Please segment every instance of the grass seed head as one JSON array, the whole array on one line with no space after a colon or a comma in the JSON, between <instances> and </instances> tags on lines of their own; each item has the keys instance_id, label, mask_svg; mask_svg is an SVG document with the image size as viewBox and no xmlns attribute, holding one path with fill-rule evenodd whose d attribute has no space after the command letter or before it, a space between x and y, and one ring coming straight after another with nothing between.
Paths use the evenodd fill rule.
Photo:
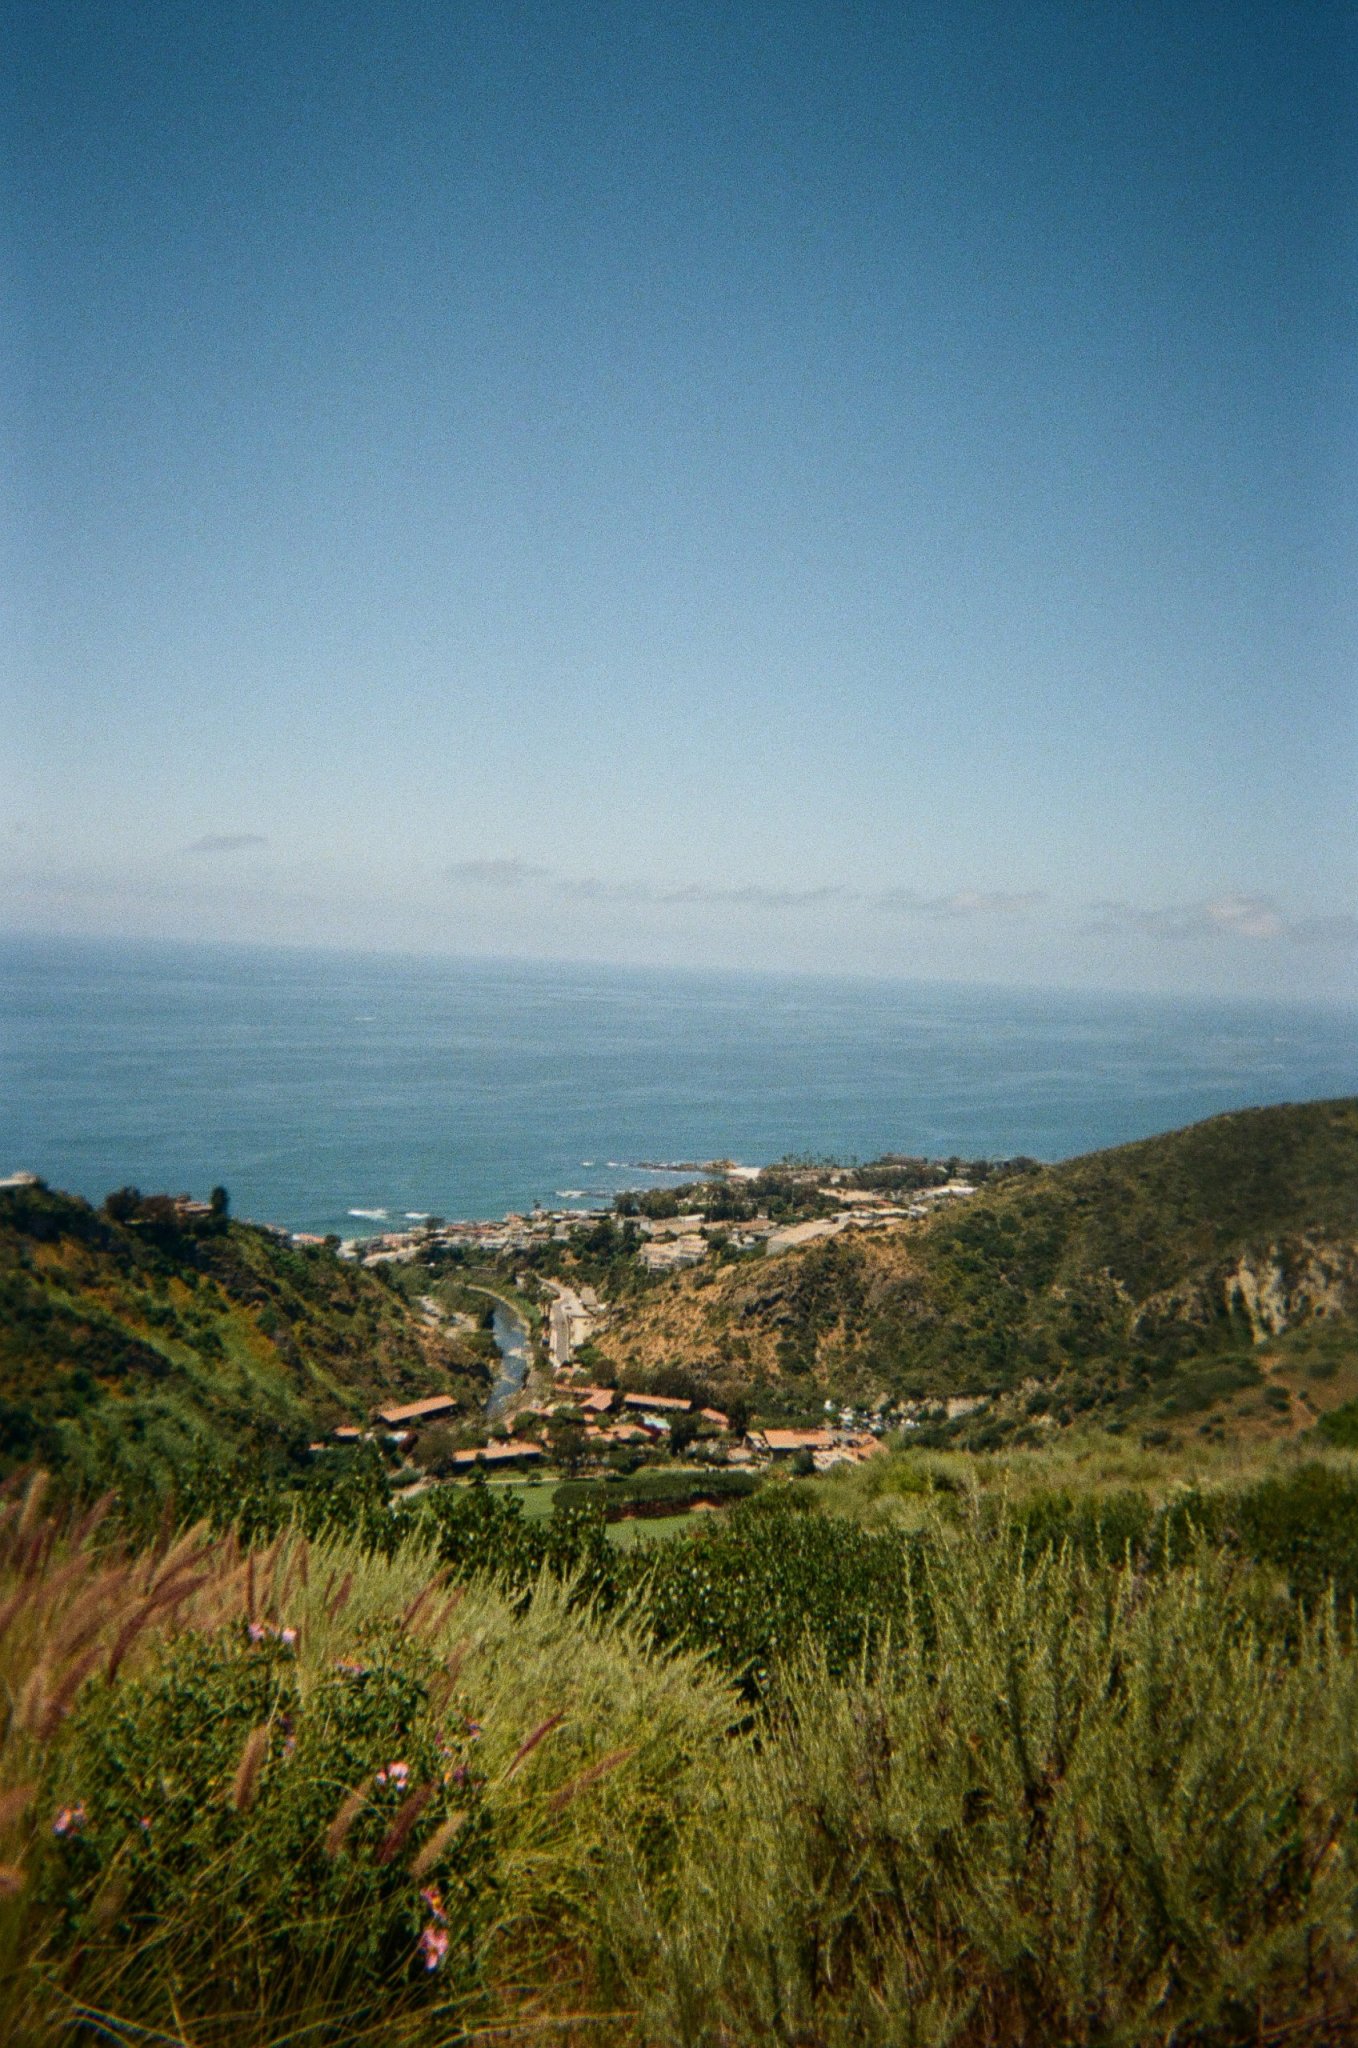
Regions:
<instances>
[{"instance_id":1,"label":"grass seed head","mask_svg":"<svg viewBox=\"0 0 1358 2048\"><path fill-rule=\"evenodd\" d=\"M324 1839L324 1849L327 1856L333 1858L340 1853L355 1822L367 1803L367 1784L352 1789L342 1802L327 1830Z\"/></svg>"},{"instance_id":2,"label":"grass seed head","mask_svg":"<svg viewBox=\"0 0 1358 2048\"><path fill-rule=\"evenodd\" d=\"M559 1711L549 1716L532 1731L520 1745L503 1774L504 1783L512 1778L535 1749L565 1718L564 1712Z\"/></svg>"},{"instance_id":3,"label":"grass seed head","mask_svg":"<svg viewBox=\"0 0 1358 2048\"><path fill-rule=\"evenodd\" d=\"M31 1803L37 1787L31 1782L10 1787L0 1792L0 1831L4 1830L24 1814Z\"/></svg>"},{"instance_id":4,"label":"grass seed head","mask_svg":"<svg viewBox=\"0 0 1358 2048\"><path fill-rule=\"evenodd\" d=\"M247 1812L253 1803L259 1774L267 1752L269 1736L268 1724L261 1724L251 1732L242 1751L233 1780L231 1802L237 1812Z\"/></svg>"},{"instance_id":5,"label":"grass seed head","mask_svg":"<svg viewBox=\"0 0 1358 2048\"><path fill-rule=\"evenodd\" d=\"M577 1797L629 1760L635 1753L635 1746L626 1746L611 1752L594 1764L583 1770L553 1793L547 1804L553 1813L559 1813Z\"/></svg>"},{"instance_id":6,"label":"grass seed head","mask_svg":"<svg viewBox=\"0 0 1358 2048\"><path fill-rule=\"evenodd\" d=\"M381 1866L389 1863L399 1854L424 1807L433 1795L436 1788L434 1782L426 1782L415 1789L406 1799L398 1810L391 1826L379 1845L376 1854L376 1860Z\"/></svg>"},{"instance_id":7,"label":"grass seed head","mask_svg":"<svg viewBox=\"0 0 1358 2048\"><path fill-rule=\"evenodd\" d=\"M467 1818L466 1810L454 1813L440 1825L421 1848L410 1865L410 1875L417 1881L421 1880L435 1868L452 1842L463 1827Z\"/></svg>"},{"instance_id":8,"label":"grass seed head","mask_svg":"<svg viewBox=\"0 0 1358 2048\"><path fill-rule=\"evenodd\" d=\"M15 1532L16 1541L22 1543L36 1527L42 1501L48 1487L50 1475L38 1469L32 1474L27 1487Z\"/></svg>"}]
</instances>

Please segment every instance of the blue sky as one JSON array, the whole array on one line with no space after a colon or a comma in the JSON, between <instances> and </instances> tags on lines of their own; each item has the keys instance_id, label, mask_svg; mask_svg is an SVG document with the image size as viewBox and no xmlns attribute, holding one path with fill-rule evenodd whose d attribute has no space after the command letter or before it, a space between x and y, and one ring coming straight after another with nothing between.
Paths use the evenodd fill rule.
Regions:
<instances>
[{"instance_id":1,"label":"blue sky","mask_svg":"<svg viewBox=\"0 0 1358 2048\"><path fill-rule=\"evenodd\" d=\"M761 5L73 4L21 4L10 121L8 470L5 528L15 607L0 916L11 929L184 936L1174 989L1358 995L1355 467L1358 37L1351 9L1318 5Z\"/></svg>"}]
</instances>

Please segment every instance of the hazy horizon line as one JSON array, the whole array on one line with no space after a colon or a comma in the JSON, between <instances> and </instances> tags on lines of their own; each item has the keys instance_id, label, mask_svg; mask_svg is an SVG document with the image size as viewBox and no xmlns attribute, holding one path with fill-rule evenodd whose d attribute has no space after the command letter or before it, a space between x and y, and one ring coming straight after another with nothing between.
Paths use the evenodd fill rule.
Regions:
<instances>
[{"instance_id":1,"label":"hazy horizon line","mask_svg":"<svg viewBox=\"0 0 1358 2048\"><path fill-rule=\"evenodd\" d=\"M124 951L130 947L171 952L266 954L271 956L400 961L424 965L444 963L484 967L533 968L693 980L851 985L949 990L1010 995L1065 997L1171 1005L1358 1013L1358 997L1330 994L1282 994L1264 990L1244 993L1207 989L1172 990L1094 982L1003 979L917 973L907 975L863 969L713 965L613 959L587 955L428 948L355 941L205 937L0 928L0 948L25 944Z\"/></svg>"}]
</instances>

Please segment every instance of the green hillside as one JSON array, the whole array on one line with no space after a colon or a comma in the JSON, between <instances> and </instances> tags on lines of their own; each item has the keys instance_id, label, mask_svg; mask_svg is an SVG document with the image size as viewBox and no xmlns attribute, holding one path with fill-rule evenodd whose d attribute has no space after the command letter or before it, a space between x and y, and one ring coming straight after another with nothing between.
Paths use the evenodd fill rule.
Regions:
<instances>
[{"instance_id":1,"label":"green hillside","mask_svg":"<svg viewBox=\"0 0 1358 2048\"><path fill-rule=\"evenodd\" d=\"M469 1348L450 1344L421 1325L397 1291L321 1246L295 1247L274 1233L214 1216L184 1217L164 1198L93 1207L40 1186L0 1190L0 1472L35 1458L54 1469L112 1476L149 1459L173 1470L199 1445L218 1458L233 1452L274 1467L302 1458L308 1440L339 1422L366 1420L374 1402L454 1390L473 1408L484 1399L485 1366Z\"/></svg>"},{"instance_id":2,"label":"green hillside","mask_svg":"<svg viewBox=\"0 0 1358 2048\"><path fill-rule=\"evenodd\" d=\"M1353 1391L1349 1370L1358 1348L1358 1102L1348 1100L1236 1112L1184 1130L1006 1179L928 1221L868 1236L853 1233L714 1274L695 1269L617 1319L604 1341L610 1362L625 1371L685 1365L721 1392L795 1401L818 1394L910 1400L986 1395L989 1426L1025 1419L1042 1428L1094 1408L1166 1421L1207 1412L1224 1401L1268 1426L1296 1428Z\"/></svg>"}]
</instances>

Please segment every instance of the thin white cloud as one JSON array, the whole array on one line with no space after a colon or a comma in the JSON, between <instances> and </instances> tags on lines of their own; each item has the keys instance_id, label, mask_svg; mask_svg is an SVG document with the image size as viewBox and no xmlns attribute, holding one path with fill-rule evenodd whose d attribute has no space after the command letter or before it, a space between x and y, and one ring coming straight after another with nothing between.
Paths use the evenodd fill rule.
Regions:
<instances>
[{"instance_id":1,"label":"thin white cloud","mask_svg":"<svg viewBox=\"0 0 1358 2048\"><path fill-rule=\"evenodd\" d=\"M1042 891L1025 892L961 890L944 895L926 896L910 890L895 889L869 899L884 909L931 918L956 919L975 917L1011 917L1024 915L1040 906L1046 900Z\"/></svg>"},{"instance_id":2,"label":"thin white cloud","mask_svg":"<svg viewBox=\"0 0 1358 2048\"><path fill-rule=\"evenodd\" d=\"M513 890L531 881L554 881L558 879L551 870L513 858L473 859L453 864L446 871L449 878L455 881L465 881L476 885Z\"/></svg>"},{"instance_id":3,"label":"thin white cloud","mask_svg":"<svg viewBox=\"0 0 1358 2048\"><path fill-rule=\"evenodd\" d=\"M458 862L445 871L452 882L509 891L535 887L565 899L596 903L645 905L670 908L696 907L777 913L819 909L832 906L857 906L873 911L935 919L1019 916L1043 902L1042 892L961 890L934 897L901 887L871 892L835 883L794 887L754 883L714 884L699 882L664 885L596 876L577 877L512 857Z\"/></svg>"},{"instance_id":4,"label":"thin white cloud","mask_svg":"<svg viewBox=\"0 0 1358 2048\"><path fill-rule=\"evenodd\" d=\"M1155 908L1141 907L1122 902L1103 902L1093 906L1093 920L1085 929L1092 934L1142 933L1150 937L1176 942L1191 942L1224 937L1262 945L1287 944L1346 946L1358 945L1358 916L1291 918L1271 898L1235 892L1193 903Z\"/></svg>"},{"instance_id":5,"label":"thin white cloud","mask_svg":"<svg viewBox=\"0 0 1358 2048\"><path fill-rule=\"evenodd\" d=\"M1276 905L1264 898L1234 894L1207 902L1203 907L1205 919L1213 928L1251 939L1272 941L1285 935L1286 928Z\"/></svg>"},{"instance_id":6,"label":"thin white cloud","mask_svg":"<svg viewBox=\"0 0 1358 2048\"><path fill-rule=\"evenodd\" d=\"M202 855L222 855L250 849L268 847L269 841L266 836L258 833L247 832L226 834L208 834L190 844L186 850L189 854Z\"/></svg>"},{"instance_id":7,"label":"thin white cloud","mask_svg":"<svg viewBox=\"0 0 1358 2048\"><path fill-rule=\"evenodd\" d=\"M694 904L718 907L748 907L758 909L796 909L817 906L828 902L854 900L855 893L837 885L824 885L799 889L780 888L754 884L726 886L688 884L658 892L656 900L670 905Z\"/></svg>"}]
</instances>

